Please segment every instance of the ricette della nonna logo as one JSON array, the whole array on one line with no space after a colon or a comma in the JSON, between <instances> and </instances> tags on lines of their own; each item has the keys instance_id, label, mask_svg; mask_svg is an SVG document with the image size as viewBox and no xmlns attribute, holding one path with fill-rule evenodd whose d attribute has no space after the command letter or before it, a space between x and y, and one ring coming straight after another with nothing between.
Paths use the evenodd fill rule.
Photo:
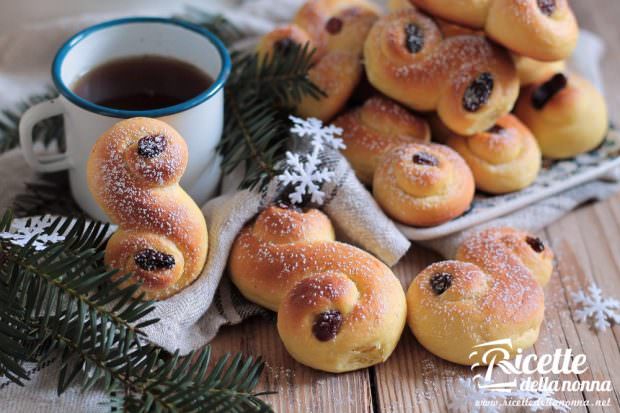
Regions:
<instances>
[{"instance_id":1,"label":"ricette della nonna logo","mask_svg":"<svg viewBox=\"0 0 620 413\"><path fill-rule=\"evenodd\" d=\"M516 396L520 394L545 393L546 394L574 392L593 392L604 393L613 391L611 380L593 378L589 380L583 377L593 377L587 373L589 369L586 354L574 353L572 349L557 349L552 353L545 354L525 353L519 348L515 350L511 339L503 339L478 344L469 356L470 360L477 360L471 365L471 370L476 373L473 379L479 389L490 392L488 394L507 393ZM605 405L605 401L601 401L601 405Z\"/></svg>"}]
</instances>

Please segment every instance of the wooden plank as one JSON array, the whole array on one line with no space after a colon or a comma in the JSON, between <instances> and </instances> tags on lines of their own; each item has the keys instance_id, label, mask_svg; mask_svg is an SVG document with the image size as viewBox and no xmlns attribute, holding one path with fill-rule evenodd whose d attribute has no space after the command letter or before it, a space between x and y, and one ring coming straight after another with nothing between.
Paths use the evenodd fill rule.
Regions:
<instances>
[{"instance_id":1,"label":"wooden plank","mask_svg":"<svg viewBox=\"0 0 620 413\"><path fill-rule=\"evenodd\" d=\"M274 321L256 317L237 326L225 327L212 343L214 356L218 357L228 352L242 352L253 355L262 355L267 364L257 391L275 391L278 393L264 397L274 408L276 412L306 413L313 412L371 413L372 409L371 389L368 370L339 375L320 372L301 365L289 356L279 338Z\"/></svg>"},{"instance_id":2,"label":"wooden plank","mask_svg":"<svg viewBox=\"0 0 620 413\"><path fill-rule=\"evenodd\" d=\"M390 359L385 363L374 368L376 388L376 403L380 412L411 412L420 413L445 411L448 394L446 380L466 373L469 369L449 363L434 356L417 343L410 329L406 326L400 343ZM414 246L407 256L393 269L406 290L417 274L425 267L441 258L437 255L420 247Z\"/></svg>"}]
</instances>

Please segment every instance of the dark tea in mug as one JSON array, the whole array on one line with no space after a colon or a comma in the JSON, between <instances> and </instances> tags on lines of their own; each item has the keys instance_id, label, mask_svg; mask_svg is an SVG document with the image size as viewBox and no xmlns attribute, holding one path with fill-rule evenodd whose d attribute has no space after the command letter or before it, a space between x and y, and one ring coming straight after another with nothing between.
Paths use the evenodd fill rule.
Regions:
<instances>
[{"instance_id":1,"label":"dark tea in mug","mask_svg":"<svg viewBox=\"0 0 620 413\"><path fill-rule=\"evenodd\" d=\"M213 82L212 78L202 70L191 64L174 58L152 55L144 55L117 59L101 64L80 77L72 86L73 93L93 103L110 108L122 110L146 110L159 109L180 104L195 97L209 88Z\"/></svg>"}]
</instances>

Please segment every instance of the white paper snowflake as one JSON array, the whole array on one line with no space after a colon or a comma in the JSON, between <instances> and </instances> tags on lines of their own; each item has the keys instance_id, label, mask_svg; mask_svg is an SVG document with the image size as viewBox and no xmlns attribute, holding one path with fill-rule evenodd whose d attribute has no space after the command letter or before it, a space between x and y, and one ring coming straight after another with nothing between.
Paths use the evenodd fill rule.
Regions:
<instances>
[{"instance_id":1,"label":"white paper snowflake","mask_svg":"<svg viewBox=\"0 0 620 413\"><path fill-rule=\"evenodd\" d=\"M311 195L311 202L319 204L323 204L325 194L321 189L321 184L328 182L333 178L334 173L326 168L320 168L319 148L315 147L313 151L308 155L303 155L286 152L286 163L287 167L283 173L278 176L278 180L285 185L294 185L294 191L288 195L291 203L302 204L305 193Z\"/></svg>"},{"instance_id":2,"label":"white paper snowflake","mask_svg":"<svg viewBox=\"0 0 620 413\"><path fill-rule=\"evenodd\" d=\"M24 247L32 238L37 237L32 244L35 250L39 251L44 249L50 244L59 242L64 240L66 237L55 232L49 234L46 232L49 227L54 221L51 216L42 216L44 217L21 218L12 220L10 231L0 232L0 238L5 239L15 245Z\"/></svg>"},{"instance_id":3,"label":"white paper snowflake","mask_svg":"<svg viewBox=\"0 0 620 413\"><path fill-rule=\"evenodd\" d=\"M586 294L583 290L572 294L573 301L582 307L574 311L575 319L579 322L587 322L591 319L596 330L600 331L604 331L611 326L610 321L616 324L620 324L620 302L616 299L603 297L601 289L596 284L592 283L588 288L589 294Z\"/></svg>"},{"instance_id":4,"label":"white paper snowflake","mask_svg":"<svg viewBox=\"0 0 620 413\"><path fill-rule=\"evenodd\" d=\"M318 147L322 149L325 147L330 147L334 149L346 149L342 139L338 137L342 135L343 131L342 129L333 125L324 126L321 120L314 118L303 119L291 115L289 118L293 123L293 127L291 127L290 132L302 138L310 138L313 147Z\"/></svg>"},{"instance_id":5,"label":"white paper snowflake","mask_svg":"<svg viewBox=\"0 0 620 413\"><path fill-rule=\"evenodd\" d=\"M565 413L570 411L570 407L565 403L554 398L552 391L536 391L514 390L507 392L501 392L493 391L479 387L477 382L469 378L459 378L457 382L453 385L453 390L447 405L449 412L456 413L464 412L479 413L499 413L500 409L504 407L504 402L510 400L517 400L525 402L523 407L531 412L536 412L545 410L551 407L556 411Z\"/></svg>"}]
</instances>

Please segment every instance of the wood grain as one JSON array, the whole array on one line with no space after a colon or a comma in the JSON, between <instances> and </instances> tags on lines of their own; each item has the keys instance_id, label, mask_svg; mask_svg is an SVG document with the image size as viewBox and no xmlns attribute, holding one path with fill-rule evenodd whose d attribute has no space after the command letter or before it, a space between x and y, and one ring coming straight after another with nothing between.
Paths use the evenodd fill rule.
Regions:
<instances>
[{"instance_id":1,"label":"wood grain","mask_svg":"<svg viewBox=\"0 0 620 413\"><path fill-rule=\"evenodd\" d=\"M448 363L430 354L418 344L407 327L393 355L387 362L374 368L347 374L336 375L318 372L300 365L290 358L281 344L273 321L257 318L224 330L212 343L216 354L239 351L264 355L268 365L261 388L279 392L266 398L278 412L338 412L444 412L451 393L451 382L457 378L471 376L470 369ZM620 194L608 200L582 207L551 225L541 234L553 248L557 256L556 270L546 290L546 315L539 340L531 351L541 354L551 353L557 349L572 349L573 353L585 353L588 358L588 371L578 377L560 377L567 380L611 380L616 391L611 393L571 392L555 394L561 400L611 400L611 407L573 407L572 412L620 412L620 327L616 326L604 332L595 333L586 324L576 323L573 317L575 307L571 294L596 281L606 295L620 297ZM620 0L615 0L571 1L581 25L605 38L607 50L603 66L608 101L612 119L620 121L620 22ZM408 254L394 269L405 289L422 268L440 257L415 245ZM509 412L520 411L513 408Z\"/></svg>"}]
</instances>

